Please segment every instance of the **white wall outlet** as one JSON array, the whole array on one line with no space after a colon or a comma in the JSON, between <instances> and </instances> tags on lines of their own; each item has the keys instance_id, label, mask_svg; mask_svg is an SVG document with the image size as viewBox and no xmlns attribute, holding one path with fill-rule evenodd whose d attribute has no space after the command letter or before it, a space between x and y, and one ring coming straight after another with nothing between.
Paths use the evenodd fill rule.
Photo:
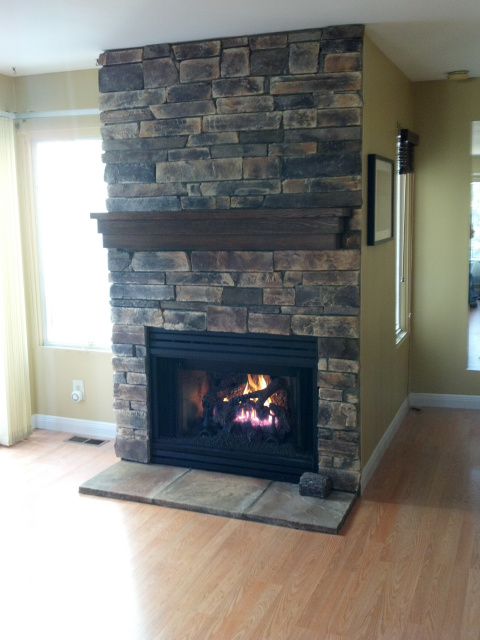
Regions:
<instances>
[{"instance_id":1,"label":"white wall outlet","mask_svg":"<svg viewBox=\"0 0 480 640\"><path fill-rule=\"evenodd\" d=\"M80 402L85 399L84 382L83 380L73 380L72 385L73 388L71 396L73 402Z\"/></svg>"}]
</instances>

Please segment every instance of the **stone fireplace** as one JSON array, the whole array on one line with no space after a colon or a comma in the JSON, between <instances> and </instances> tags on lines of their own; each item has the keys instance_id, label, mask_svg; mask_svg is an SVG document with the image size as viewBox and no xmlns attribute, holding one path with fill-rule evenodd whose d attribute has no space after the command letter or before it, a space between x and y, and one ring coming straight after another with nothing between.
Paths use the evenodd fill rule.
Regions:
<instances>
[{"instance_id":1,"label":"stone fireplace","mask_svg":"<svg viewBox=\"0 0 480 640\"><path fill-rule=\"evenodd\" d=\"M363 27L355 25L295 32L151 46L106 52L101 56L99 78L108 213L93 214L109 252L113 330L114 406L117 425L116 453L126 461L171 463L236 472L246 455L244 450L232 461L231 450L243 447L213 443L213 455L194 442L203 423L210 438L223 429L259 446L250 467L237 472L266 477L295 479L303 469L329 474L335 489L357 492L360 478L359 401L359 305L362 85ZM231 407L258 403L258 392L246 389L245 378L267 375L263 388L277 385L283 396L270 395L271 410L258 405L259 411L270 423L259 436L256 417L245 426ZM293 440L300 462L289 460L287 478L281 469ZM206 420L210 400L218 418ZM265 458L263 448L276 449L273 458ZM165 387L160 404L154 400ZM173 342L179 350L169 355Z\"/></svg>"}]
</instances>

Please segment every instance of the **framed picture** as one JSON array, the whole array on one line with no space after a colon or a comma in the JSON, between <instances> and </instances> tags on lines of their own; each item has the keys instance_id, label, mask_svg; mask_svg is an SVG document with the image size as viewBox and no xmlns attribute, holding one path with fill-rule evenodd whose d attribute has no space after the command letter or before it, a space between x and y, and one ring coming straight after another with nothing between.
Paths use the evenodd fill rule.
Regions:
<instances>
[{"instance_id":1,"label":"framed picture","mask_svg":"<svg viewBox=\"0 0 480 640\"><path fill-rule=\"evenodd\" d=\"M393 196L394 162L391 160L375 154L368 154L368 188L367 233L367 244L371 246L393 239Z\"/></svg>"}]
</instances>

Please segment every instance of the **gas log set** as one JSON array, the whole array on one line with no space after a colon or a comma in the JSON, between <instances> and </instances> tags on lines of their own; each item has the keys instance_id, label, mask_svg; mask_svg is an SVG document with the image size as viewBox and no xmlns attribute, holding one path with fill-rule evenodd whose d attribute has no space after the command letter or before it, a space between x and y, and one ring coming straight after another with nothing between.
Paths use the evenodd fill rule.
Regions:
<instances>
[{"instance_id":1,"label":"gas log set","mask_svg":"<svg viewBox=\"0 0 480 640\"><path fill-rule=\"evenodd\" d=\"M212 388L202 397L203 417L200 422L201 436L211 436L219 433L245 436L250 441L254 440L280 444L291 430L289 418L288 383L285 378L248 374L230 374L213 380Z\"/></svg>"}]
</instances>

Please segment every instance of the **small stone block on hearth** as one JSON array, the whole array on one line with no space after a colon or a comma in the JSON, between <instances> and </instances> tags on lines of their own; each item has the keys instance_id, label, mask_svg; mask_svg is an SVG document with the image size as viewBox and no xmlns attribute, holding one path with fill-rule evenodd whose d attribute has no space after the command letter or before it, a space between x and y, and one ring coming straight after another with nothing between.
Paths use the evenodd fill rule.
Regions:
<instances>
[{"instance_id":1,"label":"small stone block on hearth","mask_svg":"<svg viewBox=\"0 0 480 640\"><path fill-rule=\"evenodd\" d=\"M332 489L332 482L330 476L311 472L307 472L301 475L299 483L299 491L300 495L325 499L328 497Z\"/></svg>"}]
</instances>

